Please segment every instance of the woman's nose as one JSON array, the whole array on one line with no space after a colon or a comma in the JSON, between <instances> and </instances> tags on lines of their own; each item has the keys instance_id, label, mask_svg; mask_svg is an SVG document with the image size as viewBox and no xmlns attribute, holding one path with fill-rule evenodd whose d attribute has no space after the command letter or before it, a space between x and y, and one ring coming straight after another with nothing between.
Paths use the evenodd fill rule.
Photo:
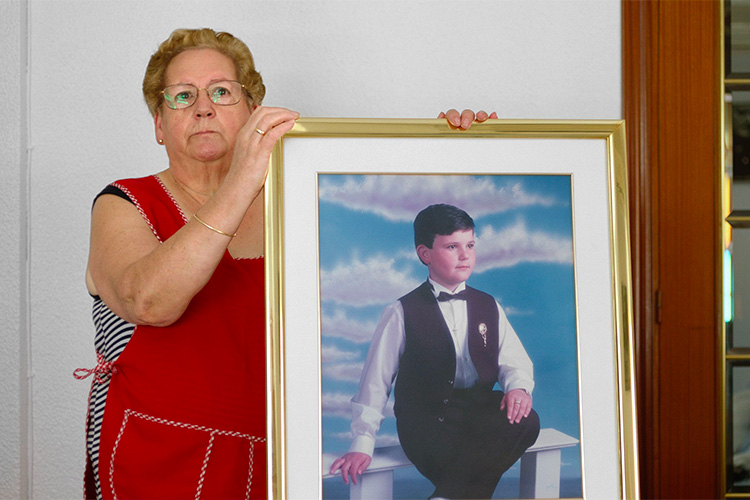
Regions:
<instances>
[{"instance_id":1,"label":"woman's nose","mask_svg":"<svg viewBox=\"0 0 750 500\"><path fill-rule=\"evenodd\" d=\"M214 116L214 107L215 105L209 96L208 89L199 89L194 107L194 111L196 116L201 117Z\"/></svg>"}]
</instances>

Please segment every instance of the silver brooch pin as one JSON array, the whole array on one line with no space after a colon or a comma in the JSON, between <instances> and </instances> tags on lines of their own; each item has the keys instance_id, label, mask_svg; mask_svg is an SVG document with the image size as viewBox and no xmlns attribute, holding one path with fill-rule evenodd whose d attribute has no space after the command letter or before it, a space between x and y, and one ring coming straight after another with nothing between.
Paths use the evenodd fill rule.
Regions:
<instances>
[{"instance_id":1,"label":"silver brooch pin","mask_svg":"<svg viewBox=\"0 0 750 500\"><path fill-rule=\"evenodd\" d=\"M480 323L478 327L478 330L481 336L482 336L483 342L485 349L487 346L487 327L485 323Z\"/></svg>"}]
</instances>

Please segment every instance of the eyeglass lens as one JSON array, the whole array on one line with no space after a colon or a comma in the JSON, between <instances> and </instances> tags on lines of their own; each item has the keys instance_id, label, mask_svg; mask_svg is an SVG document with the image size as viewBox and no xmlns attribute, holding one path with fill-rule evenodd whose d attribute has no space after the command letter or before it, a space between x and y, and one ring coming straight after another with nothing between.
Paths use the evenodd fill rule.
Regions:
<instances>
[{"instance_id":1,"label":"eyeglass lens","mask_svg":"<svg viewBox=\"0 0 750 500\"><path fill-rule=\"evenodd\" d=\"M199 90L206 90L209 98L214 103L220 105L232 105L238 103L242 97L242 86L239 82L233 81L219 81L213 83L207 87L200 89L191 84L178 84L167 86L163 91L166 104L172 109L183 109L191 106L196 102Z\"/></svg>"}]
</instances>

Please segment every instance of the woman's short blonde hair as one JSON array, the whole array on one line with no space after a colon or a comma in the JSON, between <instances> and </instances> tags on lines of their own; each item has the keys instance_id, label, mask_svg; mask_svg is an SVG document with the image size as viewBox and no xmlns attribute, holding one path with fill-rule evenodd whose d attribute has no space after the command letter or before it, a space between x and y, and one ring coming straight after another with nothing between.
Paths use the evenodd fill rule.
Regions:
<instances>
[{"instance_id":1,"label":"woman's short blonde hair","mask_svg":"<svg viewBox=\"0 0 750 500\"><path fill-rule=\"evenodd\" d=\"M143 90L144 98L153 117L157 114L163 101L163 96L161 92L165 86L165 75L167 67L173 58L186 50L207 48L215 50L227 56L234 62L238 81L245 85L250 105L260 105L266 92L260 73L256 71L252 54L246 44L229 33L219 32L204 27L203 29L177 29L161 44L156 52L152 55L147 67L143 82Z\"/></svg>"}]
</instances>

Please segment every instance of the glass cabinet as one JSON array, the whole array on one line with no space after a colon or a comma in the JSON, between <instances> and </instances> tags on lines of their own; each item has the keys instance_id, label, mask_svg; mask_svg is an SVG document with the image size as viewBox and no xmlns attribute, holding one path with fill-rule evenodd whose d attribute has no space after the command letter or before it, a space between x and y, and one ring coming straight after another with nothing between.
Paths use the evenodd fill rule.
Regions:
<instances>
[{"instance_id":1,"label":"glass cabinet","mask_svg":"<svg viewBox=\"0 0 750 500\"><path fill-rule=\"evenodd\" d=\"M722 214L724 221L722 232L722 291L724 323L722 343L722 380L724 436L723 452L725 496L739 498L750 498L750 0L726 0L724 4L723 71L724 108L723 113L723 151Z\"/></svg>"}]
</instances>

